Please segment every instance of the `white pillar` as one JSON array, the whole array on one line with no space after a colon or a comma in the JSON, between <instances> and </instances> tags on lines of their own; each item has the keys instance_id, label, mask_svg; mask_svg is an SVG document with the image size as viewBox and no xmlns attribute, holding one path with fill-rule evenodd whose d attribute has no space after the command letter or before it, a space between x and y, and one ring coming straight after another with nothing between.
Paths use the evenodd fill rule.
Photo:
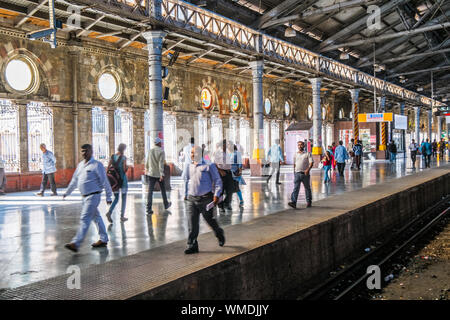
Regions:
<instances>
[{"instance_id":1,"label":"white pillar","mask_svg":"<svg viewBox=\"0 0 450 320\"><path fill-rule=\"evenodd\" d=\"M253 154L253 159L260 159L264 158L264 140L263 117L263 85L262 87L264 65L263 60L257 60L249 63L252 69L253 96L253 102L254 132L253 139L254 137Z\"/></svg>"},{"instance_id":2,"label":"white pillar","mask_svg":"<svg viewBox=\"0 0 450 320\"><path fill-rule=\"evenodd\" d=\"M417 144L421 143L420 138L420 107L414 107L415 115L415 138Z\"/></svg>"},{"instance_id":3,"label":"white pillar","mask_svg":"<svg viewBox=\"0 0 450 320\"><path fill-rule=\"evenodd\" d=\"M432 142L432 110L428 110L427 112L428 118L428 137L430 142Z\"/></svg>"},{"instance_id":4,"label":"white pillar","mask_svg":"<svg viewBox=\"0 0 450 320\"><path fill-rule=\"evenodd\" d=\"M322 155L322 121L320 93L322 78L314 78L308 80L311 82L312 88L313 112L313 144L312 155Z\"/></svg>"},{"instance_id":5,"label":"white pillar","mask_svg":"<svg viewBox=\"0 0 450 320\"><path fill-rule=\"evenodd\" d=\"M162 51L163 39L167 33L159 30L145 31L142 36L147 40L149 71L149 115L150 121L149 125L150 129L150 137L151 145L153 146L155 137L160 137L163 141L163 122L162 91Z\"/></svg>"}]
</instances>

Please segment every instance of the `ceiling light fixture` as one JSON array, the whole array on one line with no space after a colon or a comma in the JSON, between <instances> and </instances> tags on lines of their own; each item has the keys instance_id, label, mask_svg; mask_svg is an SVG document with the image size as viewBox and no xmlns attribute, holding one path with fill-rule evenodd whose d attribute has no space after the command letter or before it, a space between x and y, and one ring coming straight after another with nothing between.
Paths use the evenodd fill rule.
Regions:
<instances>
[{"instance_id":1,"label":"ceiling light fixture","mask_svg":"<svg viewBox=\"0 0 450 320\"><path fill-rule=\"evenodd\" d=\"M284 36L289 38L290 37L295 37L296 35L296 31L290 26L287 28L286 28Z\"/></svg>"}]
</instances>

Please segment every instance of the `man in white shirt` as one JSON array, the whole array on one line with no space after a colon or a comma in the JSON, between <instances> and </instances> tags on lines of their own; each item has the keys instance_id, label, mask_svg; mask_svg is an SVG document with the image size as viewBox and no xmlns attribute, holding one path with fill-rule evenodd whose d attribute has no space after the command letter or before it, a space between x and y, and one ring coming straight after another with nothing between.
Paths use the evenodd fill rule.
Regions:
<instances>
[{"instance_id":1,"label":"man in white shirt","mask_svg":"<svg viewBox=\"0 0 450 320\"><path fill-rule=\"evenodd\" d=\"M300 191L300 184L303 183L306 195L307 207L312 207L312 195L310 181L310 171L314 164L313 159L311 153L305 151L305 145L303 141L298 141L298 151L294 157L294 173L295 177L294 184L294 189L291 195L291 202L288 203L289 206L295 209L297 204L299 189Z\"/></svg>"},{"instance_id":2,"label":"man in white shirt","mask_svg":"<svg viewBox=\"0 0 450 320\"><path fill-rule=\"evenodd\" d=\"M278 185L282 184L279 182L280 172L280 165L284 160L280 145L279 144L280 140L276 138L274 146L273 144L268 152L268 153L267 157L271 164L271 169L268 179L267 177L267 182L268 184L273 174L276 173L276 184Z\"/></svg>"},{"instance_id":3,"label":"man in white shirt","mask_svg":"<svg viewBox=\"0 0 450 320\"><path fill-rule=\"evenodd\" d=\"M165 153L161 146L162 140L158 137L156 137L154 143L155 141L155 147L150 150L148 154L146 163L145 168L145 173L148 177L149 183L148 189L147 204L147 214L149 215L153 213L152 208L152 202L154 187L157 181L159 184L164 204L166 210L172 205L167 199L166 191L164 181L164 173Z\"/></svg>"},{"instance_id":4,"label":"man in white shirt","mask_svg":"<svg viewBox=\"0 0 450 320\"><path fill-rule=\"evenodd\" d=\"M112 202L112 189L106 175L106 171L102 163L93 158L93 150L91 144L84 144L81 148L84 160L79 163L63 198L63 199L72 193L75 188L78 188L83 198L83 205L80 219L81 223L77 233L70 243L66 244L65 248L77 252L86 234L93 219L97 226L100 237L100 240L92 244L92 247L106 247L108 240L108 236L102 219L99 212L98 207L100 203L102 190L105 189L106 193L106 201L109 206Z\"/></svg>"},{"instance_id":5,"label":"man in white shirt","mask_svg":"<svg viewBox=\"0 0 450 320\"><path fill-rule=\"evenodd\" d=\"M227 141L225 138L222 143L222 148L217 150L214 154L213 161L216 165L218 169L220 175L222 179L223 189L225 193L225 198L223 202L219 203L219 207L221 212L225 212L225 209L232 210L231 205L232 195L234 191L234 184L231 171L232 158L232 154L227 152Z\"/></svg>"},{"instance_id":6,"label":"man in white shirt","mask_svg":"<svg viewBox=\"0 0 450 320\"><path fill-rule=\"evenodd\" d=\"M417 143L416 144L414 139L412 139L412 141L409 147L411 160L412 160L413 169L415 169L415 165L417 153L419 147Z\"/></svg>"}]
</instances>

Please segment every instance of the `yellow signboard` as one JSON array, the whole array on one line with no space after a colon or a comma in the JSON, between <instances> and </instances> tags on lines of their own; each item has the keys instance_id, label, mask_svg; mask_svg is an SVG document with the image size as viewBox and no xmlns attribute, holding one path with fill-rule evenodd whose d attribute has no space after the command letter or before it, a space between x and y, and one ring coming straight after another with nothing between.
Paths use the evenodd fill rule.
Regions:
<instances>
[{"instance_id":1,"label":"yellow signboard","mask_svg":"<svg viewBox=\"0 0 450 320\"><path fill-rule=\"evenodd\" d=\"M369 113L367 114L359 114L358 117L358 122L392 122L393 120L393 113Z\"/></svg>"}]
</instances>

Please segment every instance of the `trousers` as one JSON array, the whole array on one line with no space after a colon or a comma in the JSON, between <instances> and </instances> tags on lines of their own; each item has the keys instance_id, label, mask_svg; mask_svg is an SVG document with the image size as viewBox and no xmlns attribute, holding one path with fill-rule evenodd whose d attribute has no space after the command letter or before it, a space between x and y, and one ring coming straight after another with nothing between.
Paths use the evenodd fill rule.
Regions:
<instances>
[{"instance_id":1,"label":"trousers","mask_svg":"<svg viewBox=\"0 0 450 320\"><path fill-rule=\"evenodd\" d=\"M345 162L343 163L338 162L337 164L338 168L338 171L340 176L344 176Z\"/></svg>"},{"instance_id":2,"label":"trousers","mask_svg":"<svg viewBox=\"0 0 450 320\"><path fill-rule=\"evenodd\" d=\"M188 230L189 234L187 243L189 247L198 247L197 239L199 232L199 218L201 214L208 224L213 230L217 238L224 232L219 226L213 214L214 207L208 211L206 210L206 206L213 201L213 196L212 192L207 194L202 196L196 196L188 195L187 206L188 226Z\"/></svg>"},{"instance_id":3,"label":"trousers","mask_svg":"<svg viewBox=\"0 0 450 320\"><path fill-rule=\"evenodd\" d=\"M276 173L276 183L280 182L279 181L280 173L280 163L278 162L271 162L271 169L268 179L267 177L267 181L269 181L274 173Z\"/></svg>"},{"instance_id":4,"label":"trousers","mask_svg":"<svg viewBox=\"0 0 450 320\"><path fill-rule=\"evenodd\" d=\"M6 184L6 174L4 168L0 168L0 193L4 193L5 192Z\"/></svg>"},{"instance_id":5,"label":"trousers","mask_svg":"<svg viewBox=\"0 0 450 320\"><path fill-rule=\"evenodd\" d=\"M312 202L312 195L310 181L310 175L304 175L306 174L300 172L296 172L295 174L294 183L294 189L291 195L291 202L296 203L297 203L299 191L300 191L300 184L302 183L304 187L306 196L306 200L308 204Z\"/></svg>"},{"instance_id":6,"label":"trousers","mask_svg":"<svg viewBox=\"0 0 450 320\"><path fill-rule=\"evenodd\" d=\"M92 194L86 197L83 197L82 210L80 220L80 225L76 235L71 242L75 244L78 249L85 237L90 225L93 219L97 227L101 242L108 242L108 236L106 231L105 226L99 212L98 208L101 198L101 192L96 194Z\"/></svg>"},{"instance_id":7,"label":"trousers","mask_svg":"<svg viewBox=\"0 0 450 320\"><path fill-rule=\"evenodd\" d=\"M47 174L43 174L40 190L41 193L44 193L47 186L48 179L50 181L50 185L51 191L55 194L57 193L56 189L56 185L54 175L54 173L51 173Z\"/></svg>"},{"instance_id":8,"label":"trousers","mask_svg":"<svg viewBox=\"0 0 450 320\"><path fill-rule=\"evenodd\" d=\"M218 204L219 208L229 207L231 205L232 197L232 196L234 192L234 188L235 186L231 171L230 170L226 170L226 175L222 177L223 188L225 195L224 201Z\"/></svg>"},{"instance_id":9,"label":"trousers","mask_svg":"<svg viewBox=\"0 0 450 320\"><path fill-rule=\"evenodd\" d=\"M414 169L415 165L417 153L416 151L411 151L411 156L410 154L411 158L413 167Z\"/></svg>"},{"instance_id":10,"label":"trousers","mask_svg":"<svg viewBox=\"0 0 450 320\"><path fill-rule=\"evenodd\" d=\"M147 197L147 213L152 211L152 203L154 188L156 183L158 182L160 187L161 193L163 200L164 206L167 207L168 203L166 191L164 181L159 181L160 178L154 177L149 176L148 196Z\"/></svg>"}]
</instances>

